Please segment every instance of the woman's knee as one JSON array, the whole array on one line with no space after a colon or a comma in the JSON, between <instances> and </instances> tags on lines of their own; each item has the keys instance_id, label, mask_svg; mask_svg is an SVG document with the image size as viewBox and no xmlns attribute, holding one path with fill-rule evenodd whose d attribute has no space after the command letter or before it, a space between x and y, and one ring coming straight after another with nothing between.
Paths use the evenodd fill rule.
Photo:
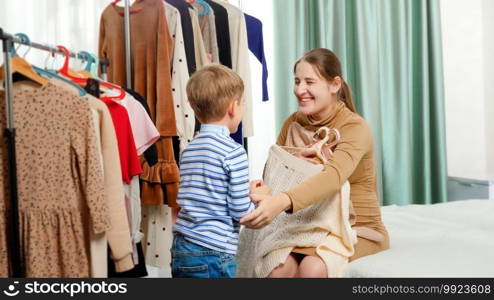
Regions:
<instances>
[{"instance_id":1,"label":"woman's knee","mask_svg":"<svg viewBox=\"0 0 494 300\"><path fill-rule=\"evenodd\" d=\"M328 278L327 270L326 266L324 262L321 258L314 256L305 256L299 264L298 269L297 276L303 278Z\"/></svg>"},{"instance_id":2,"label":"woman's knee","mask_svg":"<svg viewBox=\"0 0 494 300\"><path fill-rule=\"evenodd\" d=\"M286 260L284 264L280 265L274 269L273 270L267 277L270 278L290 278L295 277L298 267L298 263L295 257L291 254L290 254Z\"/></svg>"}]
</instances>

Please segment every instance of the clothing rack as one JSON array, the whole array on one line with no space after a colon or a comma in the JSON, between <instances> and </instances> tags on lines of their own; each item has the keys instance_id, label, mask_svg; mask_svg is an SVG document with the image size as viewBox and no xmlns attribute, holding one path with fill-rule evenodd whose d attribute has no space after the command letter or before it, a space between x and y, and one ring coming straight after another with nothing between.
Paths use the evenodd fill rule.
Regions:
<instances>
[{"instance_id":1,"label":"clothing rack","mask_svg":"<svg viewBox=\"0 0 494 300\"><path fill-rule=\"evenodd\" d=\"M10 265L13 277L18 278L25 277L25 273L21 261L21 251L19 231L18 191L17 186L15 136L13 101L13 83L11 61L11 49L13 49L15 43L29 46L33 48L55 53L59 53L65 55L60 49L50 46L33 42L29 42L5 32L0 27L0 36L4 58L4 80L6 99L6 125L5 134L7 141L8 167L9 173L9 189L11 204L7 227L9 249ZM103 78L106 78L106 68L109 64L108 59L101 59L100 64ZM79 58L83 60L89 60L86 56L75 52L69 51L68 55L75 58Z\"/></svg>"},{"instance_id":2,"label":"clothing rack","mask_svg":"<svg viewBox=\"0 0 494 300\"><path fill-rule=\"evenodd\" d=\"M7 141L8 164L9 176L9 190L11 201L10 213L7 222L7 234L10 233L8 236L9 250L9 255L11 263L12 274L14 278L24 277L23 269L21 265L20 252L19 221L18 206L18 202L16 166L15 132L13 116L13 88L11 68L11 62L10 51L13 46L14 36L6 33L0 27L0 38L2 41L2 48L4 56L4 76L6 100L6 125L5 134Z\"/></svg>"},{"instance_id":3,"label":"clothing rack","mask_svg":"<svg viewBox=\"0 0 494 300\"><path fill-rule=\"evenodd\" d=\"M51 53L65 55L61 49L48 45L38 43L25 40L15 36L5 33L13 43L24 45L37 49L46 51ZM80 60L84 61L90 60L87 56L80 53L69 51L69 56L73 58L82 59ZM106 73L106 69L109 64L109 60L106 58L99 61L100 68L101 66L102 73Z\"/></svg>"},{"instance_id":4,"label":"clothing rack","mask_svg":"<svg viewBox=\"0 0 494 300\"><path fill-rule=\"evenodd\" d=\"M125 47L126 69L126 82L127 88L132 89L132 76L131 72L132 72L131 50L130 29L130 0L125 0L124 15L124 31Z\"/></svg>"}]
</instances>

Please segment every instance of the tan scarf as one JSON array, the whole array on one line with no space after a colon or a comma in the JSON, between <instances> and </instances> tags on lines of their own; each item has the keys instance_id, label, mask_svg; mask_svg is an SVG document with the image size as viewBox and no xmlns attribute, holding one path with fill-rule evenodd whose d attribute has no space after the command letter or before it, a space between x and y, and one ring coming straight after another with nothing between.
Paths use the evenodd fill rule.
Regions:
<instances>
[{"instance_id":1,"label":"tan scarf","mask_svg":"<svg viewBox=\"0 0 494 300\"><path fill-rule=\"evenodd\" d=\"M325 126L321 127L315 132L306 129L296 122L292 122L289 126L285 145L282 148L295 156L303 158L312 163L319 163L325 164L333 156L333 150L340 141L340 134L338 130L333 128L331 129Z\"/></svg>"}]
</instances>

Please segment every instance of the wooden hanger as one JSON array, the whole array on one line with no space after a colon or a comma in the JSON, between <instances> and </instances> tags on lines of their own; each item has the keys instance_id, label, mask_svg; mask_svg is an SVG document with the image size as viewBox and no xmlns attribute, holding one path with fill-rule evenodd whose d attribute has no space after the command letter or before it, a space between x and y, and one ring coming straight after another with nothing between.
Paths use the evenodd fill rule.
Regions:
<instances>
[{"instance_id":1,"label":"wooden hanger","mask_svg":"<svg viewBox=\"0 0 494 300\"><path fill-rule=\"evenodd\" d=\"M39 84L43 86L48 84L48 80L39 75L28 62L24 59L18 56L16 50L13 46L10 51L11 59L11 73L14 80L16 79L16 75L20 75L22 77L26 78ZM15 36L21 38L21 40L29 42L29 38L24 34L20 33ZM4 80L4 66L0 66L0 80ZM29 52L30 48L29 48L25 55Z\"/></svg>"},{"instance_id":2,"label":"wooden hanger","mask_svg":"<svg viewBox=\"0 0 494 300\"><path fill-rule=\"evenodd\" d=\"M284 149L296 156L299 156L299 153L302 157L306 156L303 154L315 154L320 163L326 164L329 158L333 155L333 151L331 149L339 143L341 138L340 134L338 130L334 128L329 128L324 126L319 128L314 134L313 139L315 142L310 144L305 147L283 146L280 147ZM332 133L335 137L335 140L329 144L328 142ZM326 133L322 139L317 139L321 132ZM313 162L317 162L315 159L309 159Z\"/></svg>"},{"instance_id":3,"label":"wooden hanger","mask_svg":"<svg viewBox=\"0 0 494 300\"><path fill-rule=\"evenodd\" d=\"M93 76L89 71L83 70L78 70L76 71L75 72L75 73L77 77L88 78L93 78Z\"/></svg>"},{"instance_id":4,"label":"wooden hanger","mask_svg":"<svg viewBox=\"0 0 494 300\"><path fill-rule=\"evenodd\" d=\"M16 74L21 75L21 76L37 83L43 86L47 85L49 81L38 74L26 60L18 56L11 57L11 63L12 77ZM0 66L0 80L4 80L4 66Z\"/></svg>"}]
</instances>

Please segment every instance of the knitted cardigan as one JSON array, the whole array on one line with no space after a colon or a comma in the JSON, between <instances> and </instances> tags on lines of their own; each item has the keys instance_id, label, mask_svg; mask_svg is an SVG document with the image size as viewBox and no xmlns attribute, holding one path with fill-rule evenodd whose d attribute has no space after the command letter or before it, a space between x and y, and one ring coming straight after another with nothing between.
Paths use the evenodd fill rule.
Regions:
<instances>
[{"instance_id":1,"label":"knitted cardigan","mask_svg":"<svg viewBox=\"0 0 494 300\"><path fill-rule=\"evenodd\" d=\"M326 264L328 277L339 277L343 275L349 259L354 253L354 246L357 240L356 232L351 228L350 219L350 183L345 182L340 192L330 198L322 200L293 214L282 213L275 218L273 222L261 229L255 230L245 228L240 232L237 259L237 277L266 277L275 268L284 262L294 247L315 247L317 253ZM263 180L272 190L273 194L283 192L319 172L323 169L323 165L311 163L303 159L294 156L277 145L273 145L270 149L268 160L265 167Z\"/></svg>"}]
</instances>

